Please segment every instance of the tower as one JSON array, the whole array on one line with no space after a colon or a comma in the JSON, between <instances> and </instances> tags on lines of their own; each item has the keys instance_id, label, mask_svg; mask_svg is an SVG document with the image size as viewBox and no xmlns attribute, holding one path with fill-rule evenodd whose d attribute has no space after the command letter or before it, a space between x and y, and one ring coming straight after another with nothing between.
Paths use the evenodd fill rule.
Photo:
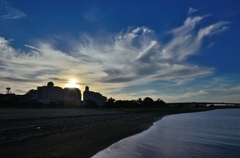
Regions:
<instances>
[{"instance_id":1,"label":"tower","mask_svg":"<svg viewBox=\"0 0 240 158\"><path fill-rule=\"evenodd\" d=\"M89 91L89 87L87 85L85 88L85 91Z\"/></svg>"},{"instance_id":2,"label":"tower","mask_svg":"<svg viewBox=\"0 0 240 158\"><path fill-rule=\"evenodd\" d=\"M49 87L54 87L54 83L52 82L48 82L47 85Z\"/></svg>"},{"instance_id":3,"label":"tower","mask_svg":"<svg viewBox=\"0 0 240 158\"><path fill-rule=\"evenodd\" d=\"M10 93L11 88L9 87L7 87L6 90L7 90L7 94L11 94Z\"/></svg>"}]
</instances>

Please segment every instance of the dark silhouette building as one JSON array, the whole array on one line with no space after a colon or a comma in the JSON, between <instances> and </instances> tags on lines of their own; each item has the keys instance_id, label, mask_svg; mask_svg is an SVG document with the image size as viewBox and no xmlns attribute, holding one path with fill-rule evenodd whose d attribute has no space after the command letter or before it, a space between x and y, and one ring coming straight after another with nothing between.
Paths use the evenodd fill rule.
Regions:
<instances>
[{"instance_id":1,"label":"dark silhouette building","mask_svg":"<svg viewBox=\"0 0 240 158\"><path fill-rule=\"evenodd\" d=\"M96 102L98 106L103 106L107 99L108 98L104 96L98 92L89 91L89 87L87 86L86 85L85 90L83 94L83 104L87 104L85 103L89 100L95 101Z\"/></svg>"},{"instance_id":2,"label":"dark silhouette building","mask_svg":"<svg viewBox=\"0 0 240 158\"><path fill-rule=\"evenodd\" d=\"M53 82L48 82L47 86L38 87L37 89L38 93L38 101L44 104L48 104L51 102L59 103L60 102L65 101L67 100L72 102L76 105L81 105L81 91L77 88L64 88L64 89L60 87L56 86L54 86Z\"/></svg>"}]
</instances>

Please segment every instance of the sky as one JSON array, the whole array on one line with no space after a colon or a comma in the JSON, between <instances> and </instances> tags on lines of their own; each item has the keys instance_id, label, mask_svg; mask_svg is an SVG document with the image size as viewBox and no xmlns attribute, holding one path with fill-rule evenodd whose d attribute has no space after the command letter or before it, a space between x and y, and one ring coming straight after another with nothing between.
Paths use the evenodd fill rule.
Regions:
<instances>
[{"instance_id":1,"label":"sky","mask_svg":"<svg viewBox=\"0 0 240 158\"><path fill-rule=\"evenodd\" d=\"M55 86L63 87L74 86L79 88L83 92L86 86L90 86L90 90L99 92L105 96L123 100L150 97L155 100L159 98L167 102L203 101L234 102L240 102L240 1L236 0L145 0L124 0L118 1L100 0L20 0L0 0L0 93L6 94L6 87L11 87L11 92L17 94L24 94L30 90L45 85L51 80Z\"/></svg>"}]
</instances>

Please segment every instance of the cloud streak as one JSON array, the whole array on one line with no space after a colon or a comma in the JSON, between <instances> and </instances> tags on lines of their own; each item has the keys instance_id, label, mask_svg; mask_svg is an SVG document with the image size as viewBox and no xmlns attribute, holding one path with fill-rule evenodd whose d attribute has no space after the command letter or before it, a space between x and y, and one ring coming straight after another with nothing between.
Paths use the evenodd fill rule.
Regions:
<instances>
[{"instance_id":1,"label":"cloud streak","mask_svg":"<svg viewBox=\"0 0 240 158\"><path fill-rule=\"evenodd\" d=\"M8 2L4 1L0 2L0 8L1 10L0 15L0 19L17 19L21 18L26 17L26 14L23 12L11 6Z\"/></svg>"},{"instance_id":2,"label":"cloud streak","mask_svg":"<svg viewBox=\"0 0 240 158\"><path fill-rule=\"evenodd\" d=\"M193 9L195 8L190 7L188 13L189 14L193 13L199 10L197 9Z\"/></svg>"},{"instance_id":3,"label":"cloud streak","mask_svg":"<svg viewBox=\"0 0 240 158\"><path fill-rule=\"evenodd\" d=\"M167 42L159 41L155 34L155 32L147 27L138 27L134 28L130 27L124 30L119 33L97 37L93 37L86 34L81 37L80 40L69 40L68 45L72 47L67 53L57 48L53 43L41 40L31 45L25 45L30 51L23 51L15 49L11 46L11 41L0 36L0 56L1 60L0 65L1 72L0 81L6 83L27 81L31 80L27 86L31 87L36 86L36 82L43 84L50 79L54 79L62 85L67 80L71 77L78 78L81 83L88 84L100 90L115 88L120 90L125 87L136 85L145 84L153 81L162 80L176 80L183 81L185 77L189 80L200 76L212 74L215 68L211 68L194 65L187 62L187 58L200 50L202 42L206 36L210 36L224 31L227 27L228 22L220 22L198 29L196 27L201 20L206 17L202 16L197 16L193 17L189 17L184 21L183 25L169 31L167 34L172 36L172 39ZM21 84L16 87L21 90ZM13 78L7 82L6 78Z\"/></svg>"}]
</instances>

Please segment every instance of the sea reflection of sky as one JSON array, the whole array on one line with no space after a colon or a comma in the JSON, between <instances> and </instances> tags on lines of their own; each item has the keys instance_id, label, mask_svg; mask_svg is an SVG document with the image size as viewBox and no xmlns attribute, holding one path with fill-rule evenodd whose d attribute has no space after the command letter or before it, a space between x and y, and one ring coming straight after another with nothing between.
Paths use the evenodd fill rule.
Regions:
<instances>
[{"instance_id":1,"label":"sea reflection of sky","mask_svg":"<svg viewBox=\"0 0 240 158\"><path fill-rule=\"evenodd\" d=\"M182 114L167 116L159 121L155 122L151 128L141 133L122 140L97 154L94 158L103 157L114 157L118 158L127 157L143 158L147 157L151 158L168 157L240 157L239 147L240 149L240 130L239 126L240 120L240 110L225 109L223 110L217 110L205 112Z\"/></svg>"}]
</instances>

